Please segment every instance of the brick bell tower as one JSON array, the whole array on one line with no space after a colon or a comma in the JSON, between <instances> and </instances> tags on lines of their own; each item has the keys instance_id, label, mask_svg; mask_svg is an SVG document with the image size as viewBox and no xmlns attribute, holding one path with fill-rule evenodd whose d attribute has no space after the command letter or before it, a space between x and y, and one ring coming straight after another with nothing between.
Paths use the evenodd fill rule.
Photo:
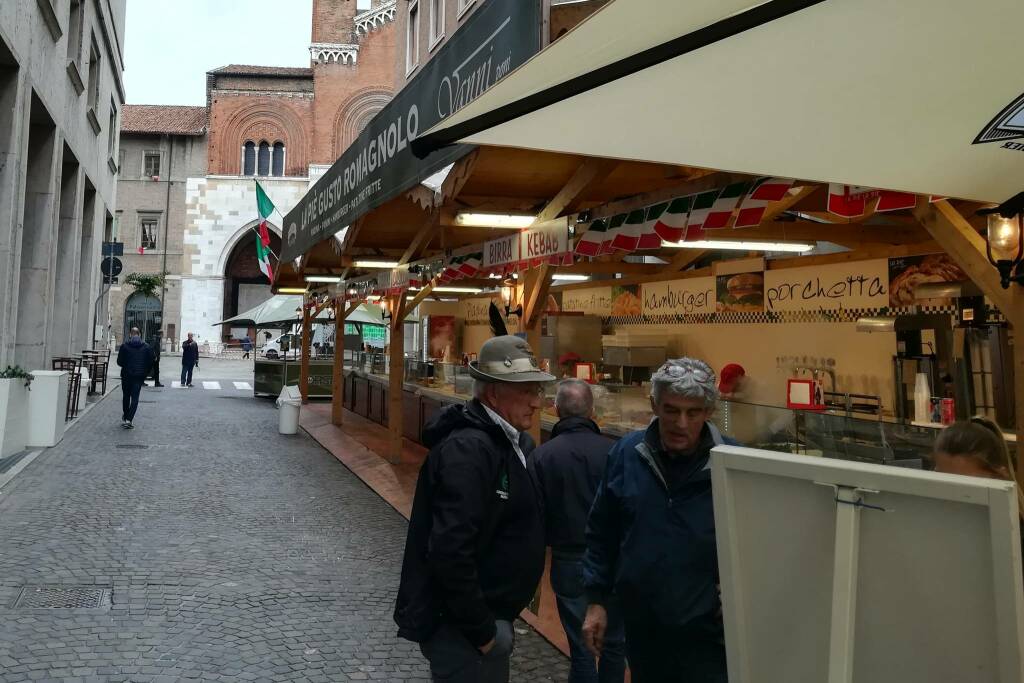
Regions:
<instances>
[{"instance_id":1,"label":"brick bell tower","mask_svg":"<svg viewBox=\"0 0 1024 683\"><path fill-rule=\"evenodd\" d=\"M346 44L355 42L355 26L354 17L361 11L357 9L357 0L313 0L311 43L316 44Z\"/></svg>"}]
</instances>

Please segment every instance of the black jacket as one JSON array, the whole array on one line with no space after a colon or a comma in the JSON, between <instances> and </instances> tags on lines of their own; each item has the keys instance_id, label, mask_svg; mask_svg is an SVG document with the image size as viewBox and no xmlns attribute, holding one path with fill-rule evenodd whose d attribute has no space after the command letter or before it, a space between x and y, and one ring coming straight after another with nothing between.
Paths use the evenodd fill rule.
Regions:
<instances>
[{"instance_id":1,"label":"black jacket","mask_svg":"<svg viewBox=\"0 0 1024 683\"><path fill-rule=\"evenodd\" d=\"M559 421L552 430L552 438L534 451L531 461L544 501L546 537L547 543L556 551L582 554L585 547L585 527L592 504L605 469L607 455L615 442L601 434L599 428L592 420L582 417L569 417Z\"/></svg>"},{"instance_id":2,"label":"black jacket","mask_svg":"<svg viewBox=\"0 0 1024 683\"><path fill-rule=\"evenodd\" d=\"M120 376L122 380L129 379L141 380L147 377L155 360L152 350L137 337L133 337L119 347L117 363L121 369Z\"/></svg>"},{"instance_id":3,"label":"black jacket","mask_svg":"<svg viewBox=\"0 0 1024 683\"><path fill-rule=\"evenodd\" d=\"M478 400L446 408L423 430L423 443L432 449L420 471L414 499L394 617L401 637L418 642L426 641L444 621L460 629L472 645L479 647L490 641L496 633L495 619L512 620L529 604L543 572L545 552L541 503L533 481L501 427L493 423ZM533 450L533 441L527 434L520 434L520 447L525 456Z\"/></svg>"},{"instance_id":4,"label":"black jacket","mask_svg":"<svg viewBox=\"0 0 1024 683\"><path fill-rule=\"evenodd\" d=\"M161 350L160 339L155 337L149 342L148 346L152 351L154 355L155 360L159 361L161 354Z\"/></svg>"},{"instance_id":5,"label":"black jacket","mask_svg":"<svg viewBox=\"0 0 1024 683\"><path fill-rule=\"evenodd\" d=\"M186 340L182 345L182 365L198 365L199 357L199 351L197 343L193 340L193 341Z\"/></svg>"}]
</instances>

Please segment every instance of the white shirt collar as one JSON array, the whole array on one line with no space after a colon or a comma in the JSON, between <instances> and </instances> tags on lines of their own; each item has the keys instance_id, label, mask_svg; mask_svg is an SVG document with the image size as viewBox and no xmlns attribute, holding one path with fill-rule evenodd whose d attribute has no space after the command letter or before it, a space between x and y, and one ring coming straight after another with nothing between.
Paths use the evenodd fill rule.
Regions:
<instances>
[{"instance_id":1,"label":"white shirt collar","mask_svg":"<svg viewBox=\"0 0 1024 683\"><path fill-rule=\"evenodd\" d=\"M520 431L507 422L502 416L485 404L481 402L481 404L493 422L500 426L511 443L516 453L525 468L526 466L526 459L520 448L519 441Z\"/></svg>"}]
</instances>

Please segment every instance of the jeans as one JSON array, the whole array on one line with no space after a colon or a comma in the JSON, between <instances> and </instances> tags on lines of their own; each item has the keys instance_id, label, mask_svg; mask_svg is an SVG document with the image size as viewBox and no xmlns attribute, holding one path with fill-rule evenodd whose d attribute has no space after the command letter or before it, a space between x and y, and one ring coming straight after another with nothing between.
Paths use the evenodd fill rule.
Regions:
<instances>
[{"instance_id":1,"label":"jeans","mask_svg":"<svg viewBox=\"0 0 1024 683\"><path fill-rule=\"evenodd\" d=\"M625 611L626 642L633 683L664 683L669 680L675 683L727 683L728 679L725 650L721 634L705 625L696 627L660 624L646 609L629 607Z\"/></svg>"},{"instance_id":2,"label":"jeans","mask_svg":"<svg viewBox=\"0 0 1024 683\"><path fill-rule=\"evenodd\" d=\"M585 647L581 630L589 602L583 592L582 575L582 559L561 559L556 557L552 559L551 582L555 595L560 618L569 643L571 657L569 683L623 683L625 671L625 641L624 626L618 605L614 602L607 605L608 623L603 651L599 661L595 662L595 658Z\"/></svg>"},{"instance_id":3,"label":"jeans","mask_svg":"<svg viewBox=\"0 0 1024 683\"><path fill-rule=\"evenodd\" d=\"M187 364L183 363L182 367L180 384L184 386L192 383L192 376L194 364L190 363Z\"/></svg>"},{"instance_id":4,"label":"jeans","mask_svg":"<svg viewBox=\"0 0 1024 683\"><path fill-rule=\"evenodd\" d=\"M122 378L121 384L122 394L123 418L129 421L133 420L137 410L141 388L144 386L144 378Z\"/></svg>"},{"instance_id":5,"label":"jeans","mask_svg":"<svg viewBox=\"0 0 1024 683\"><path fill-rule=\"evenodd\" d=\"M422 653L429 661L433 681L438 682L465 683L509 683L509 663L514 641L514 634L511 622L498 620L496 624L495 646L485 655L472 645L460 631L452 625L445 623L426 641L420 645Z\"/></svg>"}]
</instances>

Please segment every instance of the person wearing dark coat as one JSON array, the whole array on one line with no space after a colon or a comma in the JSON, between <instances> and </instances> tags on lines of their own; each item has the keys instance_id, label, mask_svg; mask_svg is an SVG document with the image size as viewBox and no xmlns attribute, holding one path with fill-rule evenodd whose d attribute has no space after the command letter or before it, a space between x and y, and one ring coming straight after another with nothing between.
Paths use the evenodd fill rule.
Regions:
<instances>
[{"instance_id":1,"label":"person wearing dark coat","mask_svg":"<svg viewBox=\"0 0 1024 683\"><path fill-rule=\"evenodd\" d=\"M717 445L734 442L725 438L709 420L718 398L714 373L706 363L688 357L666 362L651 379L651 403L655 417L648 428L626 435L611 451L587 524L583 580L589 603L583 630L588 647L598 655L605 646L608 623L607 603L616 596L624 616L627 654L633 683L725 683L727 679L710 466L710 450Z\"/></svg>"},{"instance_id":2,"label":"person wearing dark coat","mask_svg":"<svg viewBox=\"0 0 1024 683\"><path fill-rule=\"evenodd\" d=\"M158 332L153 335L148 347L152 350L154 356L154 360L152 372L152 378L154 382L154 387L161 387L165 386L160 381L160 374L161 338L161 334Z\"/></svg>"},{"instance_id":3,"label":"person wearing dark coat","mask_svg":"<svg viewBox=\"0 0 1024 683\"><path fill-rule=\"evenodd\" d=\"M245 336L241 341L241 345L243 352L243 359L249 359L253 347L253 343L247 332Z\"/></svg>"},{"instance_id":4,"label":"person wearing dark coat","mask_svg":"<svg viewBox=\"0 0 1024 683\"><path fill-rule=\"evenodd\" d=\"M534 451L531 464L544 500L546 540L552 551L550 578L561 622L566 634L570 649L569 683L622 683L625 675L625 635L620 610L611 598L607 602L608 621L601 658L598 663L583 641L582 627L588 605L582 582L586 522L606 466L607 454L616 442L602 434L593 418L593 395L588 383L577 379L567 379L560 382L555 401L559 421L553 428L550 439Z\"/></svg>"},{"instance_id":5,"label":"person wearing dark coat","mask_svg":"<svg viewBox=\"0 0 1024 683\"><path fill-rule=\"evenodd\" d=\"M182 343L182 367L180 383L182 387L192 388L192 376L194 368L198 368L199 362L199 351L197 343L193 339L193 333L189 332L186 341Z\"/></svg>"},{"instance_id":6,"label":"person wearing dark coat","mask_svg":"<svg viewBox=\"0 0 1024 683\"><path fill-rule=\"evenodd\" d=\"M122 426L127 429L134 429L133 421L138 407L139 395L155 359L151 348L141 340L139 328L132 328L129 339L120 346L118 351L117 364L121 369L120 373L122 393Z\"/></svg>"},{"instance_id":7,"label":"person wearing dark coat","mask_svg":"<svg viewBox=\"0 0 1024 683\"><path fill-rule=\"evenodd\" d=\"M512 623L531 600L542 575L545 558L542 503L526 462L534 444L527 432L542 404L543 384L555 378L539 370L536 359L524 340L506 335L487 340L470 370L475 380L474 398L465 405L448 406L422 431L423 443L431 449L421 469L416 486L394 616L401 637L417 642L428 660L434 680L461 683L507 683L514 638Z\"/></svg>"}]
</instances>

